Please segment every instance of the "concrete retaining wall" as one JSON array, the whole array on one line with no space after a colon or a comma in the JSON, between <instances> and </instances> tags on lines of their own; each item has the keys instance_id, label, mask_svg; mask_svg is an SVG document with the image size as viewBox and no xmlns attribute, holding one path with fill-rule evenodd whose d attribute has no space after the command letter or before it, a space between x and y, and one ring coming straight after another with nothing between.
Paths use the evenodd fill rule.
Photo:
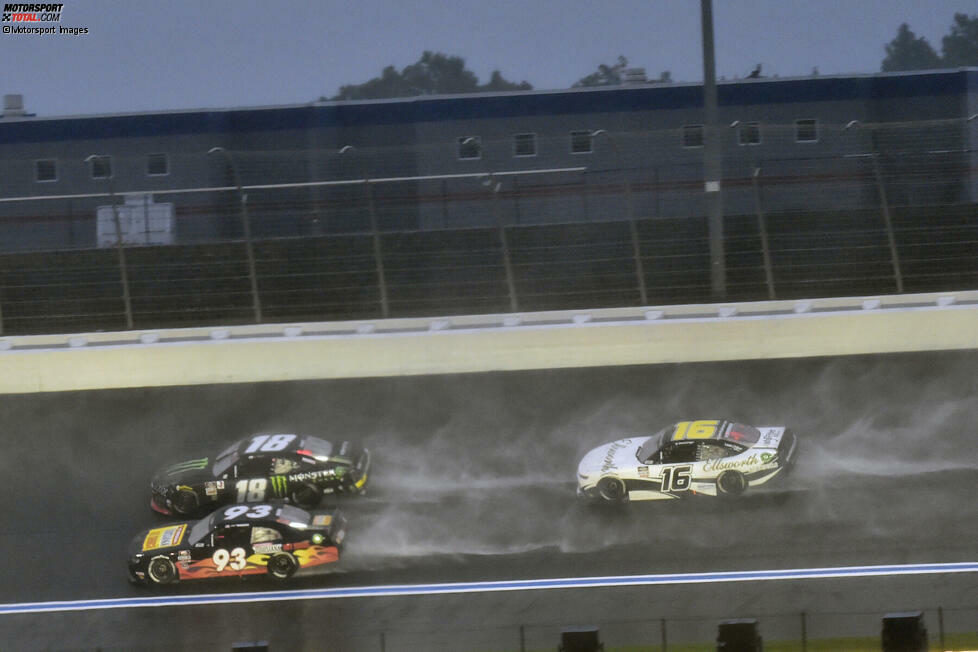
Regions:
<instances>
[{"instance_id":1,"label":"concrete retaining wall","mask_svg":"<svg viewBox=\"0 0 978 652\"><path fill-rule=\"evenodd\" d=\"M769 358L777 358L978 348L978 291L878 297L678 306L389 320L166 330L0 338L0 394L134 387L385 376Z\"/></svg>"}]
</instances>

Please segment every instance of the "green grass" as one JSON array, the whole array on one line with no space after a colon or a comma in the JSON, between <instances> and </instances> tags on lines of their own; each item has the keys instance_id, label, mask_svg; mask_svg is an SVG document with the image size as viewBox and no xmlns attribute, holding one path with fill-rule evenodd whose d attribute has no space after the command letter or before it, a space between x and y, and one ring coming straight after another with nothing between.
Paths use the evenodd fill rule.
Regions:
<instances>
[{"instance_id":1,"label":"green grass","mask_svg":"<svg viewBox=\"0 0 978 652\"><path fill-rule=\"evenodd\" d=\"M807 642L806 652L880 652L881 646L880 637L854 637L819 639L812 639ZM978 650L978 633L946 634L944 651L940 647L935 633L929 633L929 648L931 652ZM764 640L764 652L802 652L801 641L770 641ZM669 644L666 652L714 652L716 648L715 642L696 644ZM604 652L663 652L660 645L607 647ZM530 652L553 652L556 648L556 643L553 648L542 650L534 650Z\"/></svg>"}]
</instances>

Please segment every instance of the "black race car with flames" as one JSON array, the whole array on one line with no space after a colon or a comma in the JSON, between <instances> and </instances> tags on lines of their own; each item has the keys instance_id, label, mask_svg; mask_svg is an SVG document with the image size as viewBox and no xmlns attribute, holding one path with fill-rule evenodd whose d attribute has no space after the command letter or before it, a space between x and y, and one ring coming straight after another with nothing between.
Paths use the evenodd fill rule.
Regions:
<instances>
[{"instance_id":1,"label":"black race car with flames","mask_svg":"<svg viewBox=\"0 0 978 652\"><path fill-rule=\"evenodd\" d=\"M136 536L130 544L128 562L130 580L136 584L165 585L187 580L256 575L266 575L279 580L287 579L297 572L338 561L347 521L339 510L308 512L287 504L277 503L239 504L223 507L202 520L177 523L145 530Z\"/></svg>"},{"instance_id":2,"label":"black race car with flames","mask_svg":"<svg viewBox=\"0 0 978 652\"><path fill-rule=\"evenodd\" d=\"M166 467L152 479L151 508L166 515L192 516L205 514L224 504L260 502L280 499L306 509L317 506L324 494L358 494L365 490L371 460L369 450L345 440L338 445L316 437L282 433L256 435L234 443L214 458L204 457L186 461Z\"/></svg>"}]
</instances>

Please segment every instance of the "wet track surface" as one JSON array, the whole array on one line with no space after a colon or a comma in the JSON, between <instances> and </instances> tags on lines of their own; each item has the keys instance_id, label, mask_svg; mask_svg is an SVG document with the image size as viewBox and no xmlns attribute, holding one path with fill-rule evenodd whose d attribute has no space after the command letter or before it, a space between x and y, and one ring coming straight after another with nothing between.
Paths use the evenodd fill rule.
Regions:
<instances>
[{"instance_id":1,"label":"wet track surface","mask_svg":"<svg viewBox=\"0 0 978 652\"><path fill-rule=\"evenodd\" d=\"M344 502L351 526L337 574L296 580L296 587L335 586L947 561L975 561L978 535L977 353L951 352L828 359L765 361L186 388L168 388L0 397L5 450L0 469L8 490L0 494L0 547L9 563L0 565L0 600L4 603L148 595L125 581L125 548L137 530L166 521L149 510L148 479L160 465L220 449L228 441L258 432L308 432L328 438L359 438L374 451L374 470L368 495ZM590 508L574 499L574 469L587 449L618 437L649 433L672 420L728 417L759 425L790 425L803 443L796 469L775 486L730 505L706 498L637 504L614 510ZM277 587L261 580L182 585L177 592L263 590ZM0 635L28 621L26 616L0 619ZM88 639L63 642L65 647L100 644ZM244 613L251 607L225 607L228 613ZM560 599L573 604L574 591Z\"/></svg>"}]
</instances>

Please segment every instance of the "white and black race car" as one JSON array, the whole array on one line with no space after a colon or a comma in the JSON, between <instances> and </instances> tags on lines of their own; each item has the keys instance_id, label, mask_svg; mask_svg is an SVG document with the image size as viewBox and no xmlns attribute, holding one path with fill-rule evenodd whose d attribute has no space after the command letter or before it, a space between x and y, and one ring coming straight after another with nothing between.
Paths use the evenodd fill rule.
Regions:
<instances>
[{"instance_id":1,"label":"white and black race car","mask_svg":"<svg viewBox=\"0 0 978 652\"><path fill-rule=\"evenodd\" d=\"M736 496L753 487L767 483L794 465L797 448L796 436L784 426L755 427L725 420L711 419L675 423L650 436L621 439L588 451L579 464L577 474L578 494L587 498L612 503L640 500L673 499L700 494L714 496Z\"/></svg>"}]
</instances>

